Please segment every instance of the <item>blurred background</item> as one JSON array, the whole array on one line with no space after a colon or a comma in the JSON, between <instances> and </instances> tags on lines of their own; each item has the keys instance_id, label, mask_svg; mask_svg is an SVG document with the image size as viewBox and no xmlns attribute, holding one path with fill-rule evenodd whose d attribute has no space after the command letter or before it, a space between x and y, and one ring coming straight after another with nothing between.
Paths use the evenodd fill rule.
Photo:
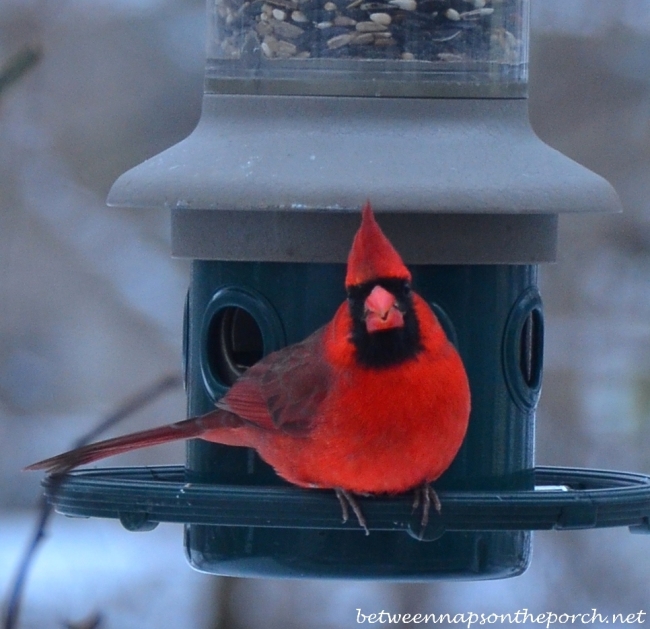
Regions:
<instances>
[{"instance_id":1,"label":"blurred background","mask_svg":"<svg viewBox=\"0 0 650 629\"><path fill-rule=\"evenodd\" d=\"M64 449L124 399L167 373L180 373L182 309L188 282L188 261L170 259L168 212L106 208L105 197L116 176L188 135L199 119L204 58L205 0L2 0L0 7L0 66L29 46L43 50L39 64L0 93L0 591L4 596L24 545L33 528L41 475L20 473L22 466ZM530 111L533 127L546 142L610 180L624 204L624 215L561 217L558 263L542 267L541 284L546 310L545 382L537 422L537 463L650 472L650 3L643 0L532 0ZM356 626L356 611L429 612L567 612L631 613L650 608L650 538L618 530L536 533L532 566L522 577L495 582L410 584L222 579L193 572L184 561L181 527L163 524L151 533L130 534L114 521L74 520L56 516L37 559L25 594L22 627L64 627L98 619L102 629L189 627L243 629L255 627L319 629ZM116 429L125 432L184 417L184 394L178 388ZM123 456L110 464L178 463L184 459L182 443Z\"/></svg>"}]
</instances>

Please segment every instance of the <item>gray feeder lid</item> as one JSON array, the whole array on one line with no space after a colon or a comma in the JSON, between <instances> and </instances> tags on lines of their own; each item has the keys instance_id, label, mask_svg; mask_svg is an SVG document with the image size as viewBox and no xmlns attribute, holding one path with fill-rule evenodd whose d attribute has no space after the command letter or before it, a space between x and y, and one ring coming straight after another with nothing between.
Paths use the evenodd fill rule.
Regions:
<instances>
[{"instance_id":1,"label":"gray feeder lid","mask_svg":"<svg viewBox=\"0 0 650 629\"><path fill-rule=\"evenodd\" d=\"M172 254L200 259L306 262L344 262L359 221L359 207L369 198L384 229L409 264L535 263L555 260L558 213L620 212L620 202L610 183L542 142L530 128L526 99L386 98L265 96L205 94L200 124L188 138L122 175L111 188L107 203L117 206L170 208L172 217Z\"/></svg>"}]
</instances>

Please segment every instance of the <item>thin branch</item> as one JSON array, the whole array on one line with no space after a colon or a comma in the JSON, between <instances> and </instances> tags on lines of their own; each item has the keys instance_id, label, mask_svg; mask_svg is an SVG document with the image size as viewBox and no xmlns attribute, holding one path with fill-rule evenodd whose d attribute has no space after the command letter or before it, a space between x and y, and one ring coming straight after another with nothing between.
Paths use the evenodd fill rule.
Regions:
<instances>
[{"instance_id":1,"label":"thin branch","mask_svg":"<svg viewBox=\"0 0 650 629\"><path fill-rule=\"evenodd\" d=\"M34 558L41 541L45 538L47 525L53 511L53 505L42 495L39 505L39 515L34 533L19 564L18 569L10 590L3 627L7 629L15 629L18 621L24 588ZM182 385L182 378L178 375L167 375L127 400L112 413L104 419L94 428L84 435L74 444L75 449L93 441L102 433L145 407L170 390ZM76 465L72 463L67 469L53 477L52 496L55 497L68 473Z\"/></svg>"},{"instance_id":2,"label":"thin branch","mask_svg":"<svg viewBox=\"0 0 650 629\"><path fill-rule=\"evenodd\" d=\"M40 46L27 46L8 59L0 68L0 93L10 85L18 80L28 71L39 62L42 57L42 50Z\"/></svg>"}]
</instances>

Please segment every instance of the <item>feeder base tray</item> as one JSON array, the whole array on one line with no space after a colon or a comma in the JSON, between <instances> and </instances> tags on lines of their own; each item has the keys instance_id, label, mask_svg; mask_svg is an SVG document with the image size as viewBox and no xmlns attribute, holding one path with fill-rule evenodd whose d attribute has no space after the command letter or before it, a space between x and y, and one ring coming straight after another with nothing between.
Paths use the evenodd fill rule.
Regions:
<instances>
[{"instance_id":1,"label":"feeder base tray","mask_svg":"<svg viewBox=\"0 0 650 629\"><path fill-rule=\"evenodd\" d=\"M129 530L152 530L159 522L176 522L214 526L351 530L359 527L355 518L342 523L340 506L333 491L278 487L218 485L189 482L184 466L156 466L152 467L112 468L75 471L63 477L49 476L44 481L46 496L59 513L71 516L117 518ZM650 533L650 476L626 472L537 466L534 470L535 490L497 491L438 491L442 506L440 514L433 511L423 539L437 539L446 531L513 531L581 529L626 526L633 532ZM358 497L370 531L402 531L419 534L419 514L412 512L412 496L408 494L395 497Z\"/></svg>"}]
</instances>

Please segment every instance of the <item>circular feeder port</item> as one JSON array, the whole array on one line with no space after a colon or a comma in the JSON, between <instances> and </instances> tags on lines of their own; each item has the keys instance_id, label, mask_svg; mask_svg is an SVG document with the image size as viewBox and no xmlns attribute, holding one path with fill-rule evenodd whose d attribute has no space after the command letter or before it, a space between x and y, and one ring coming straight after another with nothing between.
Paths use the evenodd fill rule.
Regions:
<instances>
[{"instance_id":1,"label":"circular feeder port","mask_svg":"<svg viewBox=\"0 0 650 629\"><path fill-rule=\"evenodd\" d=\"M267 300L259 293L232 287L221 287L214 295L206 308L201 329L201 370L205 387L214 401L218 400L241 375L264 356L283 347L286 343L282 325L276 312Z\"/></svg>"},{"instance_id":2,"label":"circular feeder port","mask_svg":"<svg viewBox=\"0 0 650 629\"><path fill-rule=\"evenodd\" d=\"M250 367L263 357L264 347L262 333L258 324L251 314L242 308L233 306L224 308L216 313L209 326L207 334L208 354L208 360L210 367L219 380L229 387Z\"/></svg>"}]
</instances>

